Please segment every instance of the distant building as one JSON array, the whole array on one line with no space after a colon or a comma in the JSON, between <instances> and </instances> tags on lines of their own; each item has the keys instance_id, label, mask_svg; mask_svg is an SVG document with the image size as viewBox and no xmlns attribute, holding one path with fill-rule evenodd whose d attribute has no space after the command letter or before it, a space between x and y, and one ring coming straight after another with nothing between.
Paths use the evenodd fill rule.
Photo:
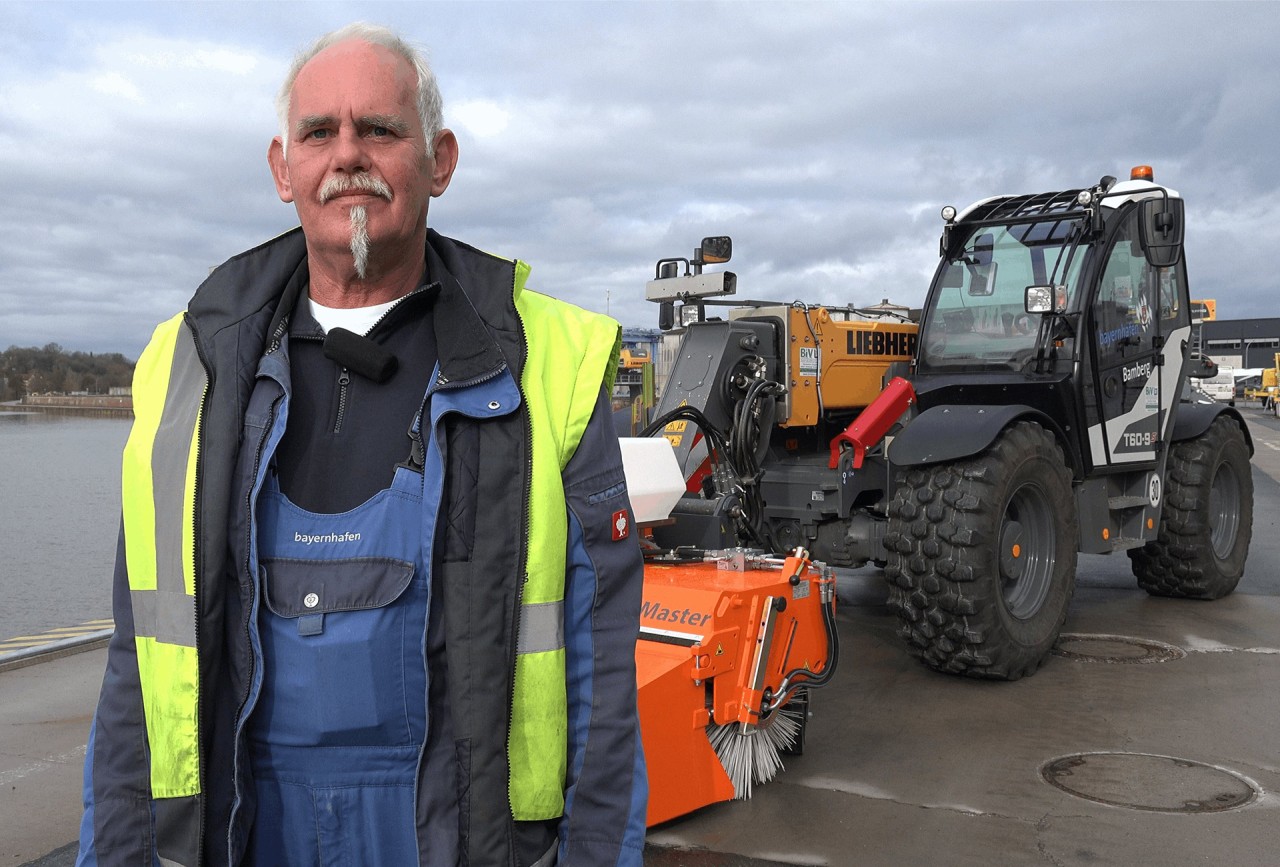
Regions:
<instances>
[{"instance_id":1,"label":"distant building","mask_svg":"<svg viewBox=\"0 0 1280 867\"><path fill-rule=\"evenodd\" d=\"M1213 320L1204 322L1201 327L1204 353L1220 364L1236 368L1262 368L1274 366L1276 353L1280 351L1280 318L1262 318L1258 319Z\"/></svg>"},{"instance_id":2,"label":"distant building","mask_svg":"<svg viewBox=\"0 0 1280 867\"><path fill-rule=\"evenodd\" d=\"M654 359L655 379L658 384L658 392L661 393L661 383L665 382L666 373L669 371L672 360L664 357L660 350L662 343L662 332L657 329L651 329L632 327L624 327L622 333L622 342L623 348L635 350Z\"/></svg>"}]
</instances>

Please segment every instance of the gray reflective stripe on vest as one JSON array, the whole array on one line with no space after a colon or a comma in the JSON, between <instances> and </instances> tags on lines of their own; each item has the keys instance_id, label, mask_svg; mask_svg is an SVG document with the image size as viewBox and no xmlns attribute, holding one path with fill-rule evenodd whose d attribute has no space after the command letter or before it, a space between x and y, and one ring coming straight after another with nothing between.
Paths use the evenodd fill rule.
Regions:
<instances>
[{"instance_id":1,"label":"gray reflective stripe on vest","mask_svg":"<svg viewBox=\"0 0 1280 867\"><path fill-rule=\"evenodd\" d=\"M564 606L563 600L543 603L521 605L517 653L537 653L559 650L565 647L563 619Z\"/></svg>"},{"instance_id":2,"label":"gray reflective stripe on vest","mask_svg":"<svg viewBox=\"0 0 1280 867\"><path fill-rule=\"evenodd\" d=\"M195 647L195 621L194 598L181 590L176 592L164 590L147 591L131 590L130 594L136 635L150 637L167 644Z\"/></svg>"},{"instance_id":3,"label":"gray reflective stripe on vest","mask_svg":"<svg viewBox=\"0 0 1280 867\"><path fill-rule=\"evenodd\" d=\"M207 382L207 378L189 331L182 326L176 340L166 396L152 451L152 464L156 551L156 590L131 590L136 634L170 644L195 647L195 599L184 589L184 545L190 544L182 527L186 511L186 479L191 447Z\"/></svg>"}]
</instances>

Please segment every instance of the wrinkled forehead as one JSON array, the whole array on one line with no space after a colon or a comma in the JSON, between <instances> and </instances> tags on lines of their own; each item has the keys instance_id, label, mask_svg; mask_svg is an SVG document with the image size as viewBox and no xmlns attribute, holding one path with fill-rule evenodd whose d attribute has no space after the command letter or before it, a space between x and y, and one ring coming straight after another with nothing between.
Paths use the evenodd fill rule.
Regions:
<instances>
[{"instance_id":1,"label":"wrinkled forehead","mask_svg":"<svg viewBox=\"0 0 1280 867\"><path fill-rule=\"evenodd\" d=\"M328 47L309 60L299 71L291 91L289 115L291 122L298 117L323 115L336 116L375 113L417 119L416 95L417 73L407 60L388 48L354 39Z\"/></svg>"}]
</instances>

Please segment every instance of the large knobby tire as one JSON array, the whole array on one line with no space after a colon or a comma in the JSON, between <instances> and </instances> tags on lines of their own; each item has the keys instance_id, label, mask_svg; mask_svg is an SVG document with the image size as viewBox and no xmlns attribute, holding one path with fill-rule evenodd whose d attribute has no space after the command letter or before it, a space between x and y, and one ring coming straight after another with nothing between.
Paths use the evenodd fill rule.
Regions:
<instances>
[{"instance_id":1,"label":"large knobby tire","mask_svg":"<svg viewBox=\"0 0 1280 867\"><path fill-rule=\"evenodd\" d=\"M1233 592L1242 575L1252 534L1253 488L1249 450L1243 431L1234 419L1220 414L1205 433L1193 439L1172 444L1168 460L1161 523L1156 540L1128 553L1138 585L1152 595L1215 600Z\"/></svg>"},{"instance_id":2,"label":"large knobby tire","mask_svg":"<svg viewBox=\"0 0 1280 867\"><path fill-rule=\"evenodd\" d=\"M1078 540L1077 523L1071 477L1056 439L1037 423L1022 421L1011 426L982 454L952 463L907 469L890 505L886 541L890 604L899 616L899 635L906 640L911 652L935 670L977 677L1014 680L1034 672L1055 644L1074 590Z\"/></svg>"}]
</instances>

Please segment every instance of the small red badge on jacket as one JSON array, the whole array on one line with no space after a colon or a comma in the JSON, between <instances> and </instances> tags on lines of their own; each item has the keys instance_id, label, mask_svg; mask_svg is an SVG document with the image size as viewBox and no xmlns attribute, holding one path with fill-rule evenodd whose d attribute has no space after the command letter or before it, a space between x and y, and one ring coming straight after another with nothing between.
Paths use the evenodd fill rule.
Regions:
<instances>
[{"instance_id":1,"label":"small red badge on jacket","mask_svg":"<svg viewBox=\"0 0 1280 867\"><path fill-rule=\"evenodd\" d=\"M618 541L625 539L629 536L630 524L628 511L625 509L613 513L612 518L612 541Z\"/></svg>"}]
</instances>

